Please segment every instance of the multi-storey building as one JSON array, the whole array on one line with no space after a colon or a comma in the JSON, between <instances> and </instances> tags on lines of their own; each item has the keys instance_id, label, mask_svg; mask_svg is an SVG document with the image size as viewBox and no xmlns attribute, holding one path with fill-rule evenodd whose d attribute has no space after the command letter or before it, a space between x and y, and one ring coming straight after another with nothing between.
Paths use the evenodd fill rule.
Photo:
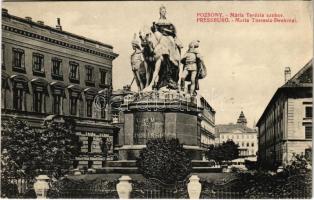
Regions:
<instances>
[{"instance_id":1,"label":"multi-storey building","mask_svg":"<svg viewBox=\"0 0 314 200\"><path fill-rule=\"evenodd\" d=\"M200 99L201 107L203 108L202 110L198 116L198 123L200 134L200 146L206 148L210 145L215 144L215 114L216 112L210 105L203 96Z\"/></svg>"},{"instance_id":2,"label":"multi-storey building","mask_svg":"<svg viewBox=\"0 0 314 200\"><path fill-rule=\"evenodd\" d=\"M291 72L289 66L285 70L285 84L279 88L277 90L264 111L257 124L259 131L258 137L259 139L259 146L258 161L265 166L275 166L288 164L294 154L304 154L307 156L311 156L312 146L312 86L312 59L297 73L291 78Z\"/></svg>"},{"instance_id":3,"label":"multi-storey building","mask_svg":"<svg viewBox=\"0 0 314 200\"><path fill-rule=\"evenodd\" d=\"M64 31L58 18L58 25L54 28L46 25L41 21L35 22L30 17L22 18L9 14L6 9L2 9L2 84L1 95L2 121L12 116L27 121L33 128L41 129L45 119L51 119L55 116L61 118L65 116L71 116L76 122L76 131L83 143L81 156L76 159L73 165L100 168L104 160L99 143L106 143L111 152L114 144L113 137L118 131L116 127L110 125L111 120L109 100L112 88L112 62L119 55L114 53L112 46ZM94 100L97 95L99 98L97 107Z\"/></svg>"},{"instance_id":4,"label":"multi-storey building","mask_svg":"<svg viewBox=\"0 0 314 200\"><path fill-rule=\"evenodd\" d=\"M243 111L242 110L236 124L230 123L231 124L226 124L216 125L216 144L220 144L229 140L235 141L233 142L238 145L239 153L239 157L243 158L242 160L244 161L244 158L250 158L250 160L254 160L254 157L256 160L256 155L258 150L257 131L255 129L247 127L247 120L244 115Z\"/></svg>"}]
</instances>

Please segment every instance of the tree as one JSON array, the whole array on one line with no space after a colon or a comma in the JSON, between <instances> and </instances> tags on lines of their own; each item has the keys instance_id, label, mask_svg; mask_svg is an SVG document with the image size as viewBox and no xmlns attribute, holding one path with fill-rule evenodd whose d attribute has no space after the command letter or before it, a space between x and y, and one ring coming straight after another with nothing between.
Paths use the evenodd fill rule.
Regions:
<instances>
[{"instance_id":1,"label":"tree","mask_svg":"<svg viewBox=\"0 0 314 200\"><path fill-rule=\"evenodd\" d=\"M38 160L39 156L38 152L39 146L37 145L40 138L40 135L31 128L26 122L19 120L15 118L11 118L6 121L2 121L1 140L1 197L16 198L17 190L17 185L12 182L13 179L28 179L32 180L36 175L36 166L35 164Z\"/></svg>"},{"instance_id":2,"label":"tree","mask_svg":"<svg viewBox=\"0 0 314 200\"><path fill-rule=\"evenodd\" d=\"M26 176L32 178L35 176L34 171L36 168L35 163L39 161L40 155L39 148L38 144L40 139L40 135L36 132L25 122L11 117L8 121L2 122L1 141L1 173L2 177L6 177L15 178L19 177L24 174Z\"/></svg>"},{"instance_id":3,"label":"tree","mask_svg":"<svg viewBox=\"0 0 314 200\"><path fill-rule=\"evenodd\" d=\"M1 173L2 177L7 177L12 178L21 177L22 173L24 178L33 178L39 174L44 170L46 174L58 177L62 175L72 166L74 158L79 155L81 146L82 144L78 137L74 132L75 122L69 118L66 118L58 122L54 121L45 121L43 130L36 131L29 126L26 122L13 118L12 118L2 124L2 129L1 134L2 138L1 143Z\"/></svg>"},{"instance_id":4,"label":"tree","mask_svg":"<svg viewBox=\"0 0 314 200\"><path fill-rule=\"evenodd\" d=\"M219 146L210 145L207 152L207 156L208 160L214 160L220 164L221 164L221 163L224 159L224 157L221 151L221 147Z\"/></svg>"},{"instance_id":5,"label":"tree","mask_svg":"<svg viewBox=\"0 0 314 200\"><path fill-rule=\"evenodd\" d=\"M182 181L191 173L192 167L191 162L183 148L183 145L179 143L179 140L177 139L155 138L148 141L145 148L141 150L139 158L137 160L137 165L140 172L144 177L149 178L155 178L165 183L170 184L176 183L178 181Z\"/></svg>"},{"instance_id":6,"label":"tree","mask_svg":"<svg viewBox=\"0 0 314 200\"><path fill-rule=\"evenodd\" d=\"M207 158L210 160L214 160L220 164L221 166L223 160L224 161L230 161L235 159L238 158L239 154L238 145L237 145L231 140L226 141L228 142L223 142L222 144L217 146L211 145L209 147L207 153Z\"/></svg>"},{"instance_id":7,"label":"tree","mask_svg":"<svg viewBox=\"0 0 314 200\"><path fill-rule=\"evenodd\" d=\"M40 169L47 171L47 173L52 175L57 178L63 175L72 167L74 159L80 154L82 143L79 139L79 136L75 134L75 121L69 118L64 118L58 121L46 121L44 124L44 129L41 135L41 139L40 143L42 156L40 163Z\"/></svg>"},{"instance_id":8,"label":"tree","mask_svg":"<svg viewBox=\"0 0 314 200\"><path fill-rule=\"evenodd\" d=\"M224 160L226 161L230 161L238 158L239 156L238 144L237 146L232 140L228 140L227 142L223 142L221 146L221 148L223 152L223 154L225 158Z\"/></svg>"}]
</instances>

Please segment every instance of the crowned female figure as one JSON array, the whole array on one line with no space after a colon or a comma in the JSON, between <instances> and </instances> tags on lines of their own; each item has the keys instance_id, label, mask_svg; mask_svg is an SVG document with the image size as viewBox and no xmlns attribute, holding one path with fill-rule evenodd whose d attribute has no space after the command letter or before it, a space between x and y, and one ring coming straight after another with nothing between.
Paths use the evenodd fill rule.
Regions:
<instances>
[{"instance_id":1,"label":"crowned female figure","mask_svg":"<svg viewBox=\"0 0 314 200\"><path fill-rule=\"evenodd\" d=\"M151 29L154 34L157 41L157 44L154 49L155 59L156 61L155 66L155 70L152 77L152 80L148 88L152 89L154 85L162 85L160 86L167 85L171 89L177 89L177 84L179 77L180 50L182 46L177 37L175 26L167 20L166 15L167 12L165 6L160 6L160 17L158 21L153 23ZM161 82L167 82L165 83Z\"/></svg>"}]
</instances>

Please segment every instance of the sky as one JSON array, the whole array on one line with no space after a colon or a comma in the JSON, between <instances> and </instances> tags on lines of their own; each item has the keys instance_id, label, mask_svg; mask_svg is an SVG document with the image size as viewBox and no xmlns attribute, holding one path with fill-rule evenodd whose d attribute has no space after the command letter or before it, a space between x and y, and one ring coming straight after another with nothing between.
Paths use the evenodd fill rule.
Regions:
<instances>
[{"instance_id":1,"label":"sky","mask_svg":"<svg viewBox=\"0 0 314 200\"><path fill-rule=\"evenodd\" d=\"M114 46L114 52L120 55L113 61L113 86L115 90L131 83L133 76L130 64L130 56L132 52L131 43L134 33L138 33L143 26L148 26L159 19L159 6L164 5L167 9L167 19L175 25L177 30L177 35L184 45L183 53L185 52L189 43L194 40L200 40L200 46L199 50L204 59L208 74L205 79L200 80L200 94L205 97L210 104L216 111L216 124L235 123L242 109L247 118L249 128L258 120L277 88L284 84L284 68L289 66L292 72L292 76L306 64L313 56L313 35L312 2L308 1L224 1L176 2L172 1L164 2L125 2L72 2L4 2L2 7L8 9L9 13L21 17L31 16L34 21L42 20L47 25L56 27L57 22L56 18L61 18L61 24L64 30ZM298 23L196 23L197 13L222 13L228 16L231 12L238 13L273 13L282 14L286 18L295 18Z\"/></svg>"}]
</instances>

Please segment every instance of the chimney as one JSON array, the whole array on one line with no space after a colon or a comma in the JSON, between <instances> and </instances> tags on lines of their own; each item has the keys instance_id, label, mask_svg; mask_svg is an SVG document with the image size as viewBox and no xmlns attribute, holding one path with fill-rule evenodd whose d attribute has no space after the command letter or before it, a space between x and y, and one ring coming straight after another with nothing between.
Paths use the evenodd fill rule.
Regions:
<instances>
[{"instance_id":1,"label":"chimney","mask_svg":"<svg viewBox=\"0 0 314 200\"><path fill-rule=\"evenodd\" d=\"M2 14L4 15L8 15L8 10L4 8L2 8Z\"/></svg>"},{"instance_id":2,"label":"chimney","mask_svg":"<svg viewBox=\"0 0 314 200\"><path fill-rule=\"evenodd\" d=\"M44 25L44 22L42 21L37 21L38 24L43 25Z\"/></svg>"},{"instance_id":3,"label":"chimney","mask_svg":"<svg viewBox=\"0 0 314 200\"><path fill-rule=\"evenodd\" d=\"M60 18L57 18L57 22L56 29L60 30L61 32L62 30L62 26L61 25Z\"/></svg>"},{"instance_id":4,"label":"chimney","mask_svg":"<svg viewBox=\"0 0 314 200\"><path fill-rule=\"evenodd\" d=\"M291 77L291 71L290 67L286 67L284 72L285 76L285 84Z\"/></svg>"},{"instance_id":5,"label":"chimney","mask_svg":"<svg viewBox=\"0 0 314 200\"><path fill-rule=\"evenodd\" d=\"M28 17L25 17L26 20L31 22L32 20L32 18L27 16Z\"/></svg>"}]
</instances>

